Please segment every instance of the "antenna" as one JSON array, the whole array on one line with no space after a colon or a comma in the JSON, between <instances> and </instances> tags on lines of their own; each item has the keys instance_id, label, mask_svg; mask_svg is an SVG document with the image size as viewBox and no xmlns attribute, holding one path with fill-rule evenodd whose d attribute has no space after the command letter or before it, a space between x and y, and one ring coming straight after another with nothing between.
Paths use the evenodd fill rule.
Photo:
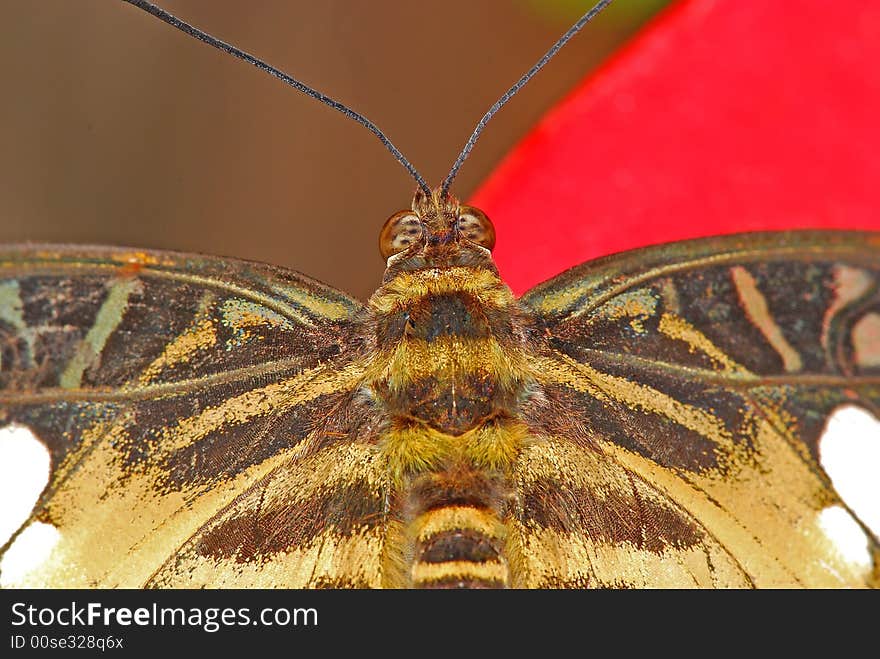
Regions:
<instances>
[{"instance_id":1,"label":"antenna","mask_svg":"<svg viewBox=\"0 0 880 659\"><path fill-rule=\"evenodd\" d=\"M490 119L539 71L557 54L562 47L609 4L612 0L601 0L586 13L563 35L556 42L535 65L530 68L515 84L496 101L480 120L472 134L455 161L449 173L441 186L441 196L447 196L451 184L479 138Z\"/></svg>"},{"instance_id":2,"label":"antenna","mask_svg":"<svg viewBox=\"0 0 880 659\"><path fill-rule=\"evenodd\" d=\"M380 129L367 118L343 104L270 65L256 57L218 39L204 32L145 0L122 0L141 9L166 23L199 40L246 62L282 81L288 85L352 119L372 132L416 181L423 192L430 198L432 192L424 179Z\"/></svg>"},{"instance_id":3,"label":"antenna","mask_svg":"<svg viewBox=\"0 0 880 659\"><path fill-rule=\"evenodd\" d=\"M250 64L348 117L372 132L395 158L410 174L427 197L432 197L431 189L420 174L376 125L358 112L272 66L260 59L208 34L169 13L146 0L123 0L191 36ZM608 5L612 0L601 0L579 19L524 75L493 104L480 120L453 165L441 187L441 197L446 197L453 181L491 118L517 93L561 50L563 46Z\"/></svg>"}]
</instances>

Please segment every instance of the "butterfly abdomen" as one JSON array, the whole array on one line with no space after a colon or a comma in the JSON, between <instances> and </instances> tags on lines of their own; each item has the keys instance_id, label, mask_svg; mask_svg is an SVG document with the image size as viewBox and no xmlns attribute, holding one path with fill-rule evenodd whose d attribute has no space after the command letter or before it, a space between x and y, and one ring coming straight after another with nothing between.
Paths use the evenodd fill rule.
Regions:
<instances>
[{"instance_id":1,"label":"butterfly abdomen","mask_svg":"<svg viewBox=\"0 0 880 659\"><path fill-rule=\"evenodd\" d=\"M375 399L384 407L389 423L380 443L394 487L404 528L404 585L419 588L495 588L509 586L511 581L504 549L507 534L505 523L513 497L511 473L528 431L517 413L532 380L522 361L522 332L516 319L514 299L493 270L474 266L401 272L384 286L371 301L376 312L383 370L372 384Z\"/></svg>"},{"instance_id":2,"label":"butterfly abdomen","mask_svg":"<svg viewBox=\"0 0 880 659\"><path fill-rule=\"evenodd\" d=\"M509 585L508 565L503 553L506 531L502 521L506 505L506 483L504 477L460 465L445 471L424 474L410 482L405 515L410 518L407 535L411 551L407 584L416 588L500 588Z\"/></svg>"}]
</instances>

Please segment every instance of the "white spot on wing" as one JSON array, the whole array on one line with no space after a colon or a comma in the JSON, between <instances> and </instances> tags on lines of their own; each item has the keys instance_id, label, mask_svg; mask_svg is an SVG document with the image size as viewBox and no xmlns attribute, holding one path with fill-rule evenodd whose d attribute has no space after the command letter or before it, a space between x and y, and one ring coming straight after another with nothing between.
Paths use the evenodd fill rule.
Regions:
<instances>
[{"instance_id":1,"label":"white spot on wing","mask_svg":"<svg viewBox=\"0 0 880 659\"><path fill-rule=\"evenodd\" d=\"M824 509L819 515L818 523L821 529L832 542L839 553L845 561L865 570L872 568L872 559L867 535L846 509L839 505L835 505Z\"/></svg>"},{"instance_id":2,"label":"white spot on wing","mask_svg":"<svg viewBox=\"0 0 880 659\"><path fill-rule=\"evenodd\" d=\"M32 522L19 534L14 542L4 555L0 567L0 587L8 587L13 586L21 582L28 572L39 566L49 555L60 538L60 533L52 525L39 522Z\"/></svg>"},{"instance_id":3,"label":"white spot on wing","mask_svg":"<svg viewBox=\"0 0 880 659\"><path fill-rule=\"evenodd\" d=\"M27 427L16 423L0 428L0 509L0 547L4 544L29 516L40 494L48 482L50 466L50 457L46 448Z\"/></svg>"},{"instance_id":4,"label":"white spot on wing","mask_svg":"<svg viewBox=\"0 0 880 659\"><path fill-rule=\"evenodd\" d=\"M49 479L50 467L50 457L46 448L25 425L11 424L0 429L0 500L3 504L0 508L0 545L4 544L27 519ZM3 556L0 566L0 588L17 584L25 574L43 562L59 539L60 534L52 525L33 521L19 535Z\"/></svg>"},{"instance_id":5,"label":"white spot on wing","mask_svg":"<svg viewBox=\"0 0 880 659\"><path fill-rule=\"evenodd\" d=\"M874 534L880 536L880 480L877 476L880 471L880 420L860 407L849 405L836 409L830 416L819 444L821 464L831 479L836 490L845 503Z\"/></svg>"}]
</instances>

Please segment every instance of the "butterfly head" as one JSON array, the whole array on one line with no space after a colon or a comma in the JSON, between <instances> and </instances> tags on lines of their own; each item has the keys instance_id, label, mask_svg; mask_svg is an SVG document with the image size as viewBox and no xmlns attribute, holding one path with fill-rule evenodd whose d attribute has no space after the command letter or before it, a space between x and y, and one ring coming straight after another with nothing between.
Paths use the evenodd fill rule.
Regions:
<instances>
[{"instance_id":1,"label":"butterfly head","mask_svg":"<svg viewBox=\"0 0 880 659\"><path fill-rule=\"evenodd\" d=\"M482 355L495 354L491 348L474 349L482 341L492 342L494 336L508 335L512 332L507 310L516 303L513 294L500 277L491 252L495 242L495 232L491 222L481 210L463 204L440 189L430 193L416 192L411 209L397 212L387 220L380 235L380 249L387 262L382 284L370 298L368 304L373 313L380 344L396 354L394 377L383 385L417 399L426 395L407 389L407 373L424 372L423 363L438 367L434 376L447 383L470 374L479 358L465 358L476 350ZM469 384L456 381L451 390L466 391ZM497 375L506 367L497 364L487 369ZM425 383L417 377L416 388Z\"/></svg>"},{"instance_id":2,"label":"butterfly head","mask_svg":"<svg viewBox=\"0 0 880 659\"><path fill-rule=\"evenodd\" d=\"M429 196L420 191L416 192L411 209L397 212L388 219L382 229L379 240L380 250L390 269L400 268L405 263L409 263L409 268L463 265L475 265L480 262L491 263L491 252L495 244L495 231L492 223L484 212L474 207L460 204L453 196L443 193L438 189Z\"/></svg>"}]
</instances>

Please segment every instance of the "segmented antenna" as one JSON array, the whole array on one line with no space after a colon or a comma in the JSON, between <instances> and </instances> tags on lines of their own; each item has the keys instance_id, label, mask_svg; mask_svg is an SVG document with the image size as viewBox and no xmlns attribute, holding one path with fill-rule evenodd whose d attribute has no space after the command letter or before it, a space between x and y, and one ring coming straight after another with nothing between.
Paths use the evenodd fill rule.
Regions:
<instances>
[{"instance_id":1,"label":"segmented antenna","mask_svg":"<svg viewBox=\"0 0 880 659\"><path fill-rule=\"evenodd\" d=\"M367 118L343 104L251 55L202 31L145 0L122 0L141 9L189 35L250 64L352 119L372 132L404 168L410 173L426 196L431 197L431 191L425 180L379 128ZM491 107L480 120L452 167L441 187L441 195L446 197L453 181L491 118L539 71L557 54L562 47L612 1L601 0L585 14L503 95Z\"/></svg>"},{"instance_id":2,"label":"segmented antenna","mask_svg":"<svg viewBox=\"0 0 880 659\"><path fill-rule=\"evenodd\" d=\"M601 0L586 13L561 37L557 41L534 66L533 66L503 95L496 101L480 120L470 137L457 158L441 187L441 194L445 197L455 177L476 143L490 119L539 71L556 55L566 43L611 2L611 0Z\"/></svg>"},{"instance_id":3,"label":"segmented antenna","mask_svg":"<svg viewBox=\"0 0 880 659\"><path fill-rule=\"evenodd\" d=\"M431 190L423 178L412 165L377 126L367 118L343 104L270 65L256 57L210 35L165 11L159 7L145 0L122 0L145 11L170 25L199 40L246 62L282 81L292 87L352 119L372 132L416 181L423 192L430 198Z\"/></svg>"}]
</instances>

